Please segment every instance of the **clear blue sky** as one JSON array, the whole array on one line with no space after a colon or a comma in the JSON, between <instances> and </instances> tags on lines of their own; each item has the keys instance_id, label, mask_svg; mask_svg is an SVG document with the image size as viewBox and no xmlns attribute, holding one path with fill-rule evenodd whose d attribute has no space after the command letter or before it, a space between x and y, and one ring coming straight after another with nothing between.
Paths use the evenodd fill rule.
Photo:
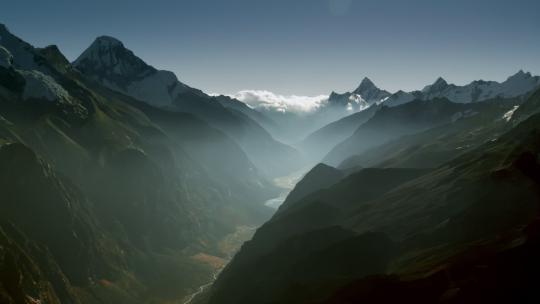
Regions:
<instances>
[{"instance_id":1,"label":"clear blue sky","mask_svg":"<svg viewBox=\"0 0 540 304\"><path fill-rule=\"evenodd\" d=\"M313 95L354 89L365 75L381 87L391 90L419 88L441 76L454 83L461 84L477 79L502 80L521 68L540 75L540 0L455 0L451 1L433 0L179 0L130 1L118 0L46 0L1 1L0 20L13 32L36 46L57 44L69 59L73 60L99 35L111 35L123 41L125 45L155 67L174 71L183 82L211 93L231 93L244 89L264 89L283 94Z\"/></svg>"}]
</instances>

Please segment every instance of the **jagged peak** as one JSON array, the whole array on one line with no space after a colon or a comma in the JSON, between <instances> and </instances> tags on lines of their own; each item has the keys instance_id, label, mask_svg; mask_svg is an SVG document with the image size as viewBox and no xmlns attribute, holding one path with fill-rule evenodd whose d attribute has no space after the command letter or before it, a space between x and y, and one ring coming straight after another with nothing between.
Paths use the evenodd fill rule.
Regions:
<instances>
[{"instance_id":1,"label":"jagged peak","mask_svg":"<svg viewBox=\"0 0 540 304\"><path fill-rule=\"evenodd\" d=\"M431 92L440 91L447 87L448 85L447 81L443 78L442 77L438 77L431 85L427 85L422 91L423 92Z\"/></svg>"},{"instance_id":2,"label":"jagged peak","mask_svg":"<svg viewBox=\"0 0 540 304\"><path fill-rule=\"evenodd\" d=\"M57 45L50 45L43 48L41 48L37 49L38 52L47 59L50 64L60 71L65 71L66 67L70 65L69 61L60 50Z\"/></svg>"},{"instance_id":3,"label":"jagged peak","mask_svg":"<svg viewBox=\"0 0 540 304\"><path fill-rule=\"evenodd\" d=\"M107 73L113 73L119 75L129 75L138 77L157 72L157 70L143 61L142 59L138 57L130 50L126 48L120 40L110 36L98 36L93 42L72 64L84 74L90 70L100 70Z\"/></svg>"},{"instance_id":4,"label":"jagged peak","mask_svg":"<svg viewBox=\"0 0 540 304\"><path fill-rule=\"evenodd\" d=\"M54 45L49 45L43 48L39 48L37 49L40 53L45 54L51 55L59 59L63 59L61 60L69 63L69 62L65 56L61 51L58 46L53 44Z\"/></svg>"},{"instance_id":5,"label":"jagged peak","mask_svg":"<svg viewBox=\"0 0 540 304\"><path fill-rule=\"evenodd\" d=\"M364 77L362 81L361 82L360 86L364 85L365 86L369 86L367 85L374 86L376 85L367 77Z\"/></svg>"},{"instance_id":6,"label":"jagged peak","mask_svg":"<svg viewBox=\"0 0 540 304\"><path fill-rule=\"evenodd\" d=\"M357 89L353 92L356 93L360 93L366 91L366 90L379 89L368 77L364 77Z\"/></svg>"},{"instance_id":7,"label":"jagged peak","mask_svg":"<svg viewBox=\"0 0 540 304\"><path fill-rule=\"evenodd\" d=\"M349 93L343 93L345 94L338 93L334 91L333 90L329 96L329 99L339 98L347 94Z\"/></svg>"},{"instance_id":8,"label":"jagged peak","mask_svg":"<svg viewBox=\"0 0 540 304\"><path fill-rule=\"evenodd\" d=\"M82 54L73 62L76 67L82 60L89 59L93 61L102 61L103 57L107 54L111 53L115 49L119 49L126 53L130 52L133 57L135 57L135 55L125 47L121 41L113 37L104 35L102 36L98 36ZM113 64L113 62L107 62L107 66Z\"/></svg>"},{"instance_id":9,"label":"jagged peak","mask_svg":"<svg viewBox=\"0 0 540 304\"><path fill-rule=\"evenodd\" d=\"M117 46L124 47L123 43L119 40L118 39L111 36L103 35L102 36L98 36L95 40L93 44L102 45L106 46L113 47Z\"/></svg>"},{"instance_id":10,"label":"jagged peak","mask_svg":"<svg viewBox=\"0 0 540 304\"><path fill-rule=\"evenodd\" d=\"M307 174L312 174L317 172L334 171L338 171L340 170L332 166L328 165L324 163L319 163L313 167Z\"/></svg>"},{"instance_id":11,"label":"jagged peak","mask_svg":"<svg viewBox=\"0 0 540 304\"><path fill-rule=\"evenodd\" d=\"M518 72L513 75L507 78L509 79L506 80L519 79L527 79L532 77L532 74L529 72L524 72L521 68Z\"/></svg>"},{"instance_id":12,"label":"jagged peak","mask_svg":"<svg viewBox=\"0 0 540 304\"><path fill-rule=\"evenodd\" d=\"M435 85L448 85L447 81L443 78L442 77L438 77L434 83L432 84Z\"/></svg>"},{"instance_id":13,"label":"jagged peak","mask_svg":"<svg viewBox=\"0 0 540 304\"><path fill-rule=\"evenodd\" d=\"M41 49L45 50L50 51L57 53L60 53L61 55L61 52L57 45L53 44L51 45L49 45Z\"/></svg>"}]
</instances>

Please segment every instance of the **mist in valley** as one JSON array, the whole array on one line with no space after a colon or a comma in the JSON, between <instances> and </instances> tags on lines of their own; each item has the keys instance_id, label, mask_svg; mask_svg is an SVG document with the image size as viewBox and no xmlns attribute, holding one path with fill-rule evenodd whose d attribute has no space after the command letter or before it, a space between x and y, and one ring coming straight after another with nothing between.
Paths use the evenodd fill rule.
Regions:
<instances>
[{"instance_id":1,"label":"mist in valley","mask_svg":"<svg viewBox=\"0 0 540 304\"><path fill-rule=\"evenodd\" d=\"M452 4L364 0L241 1L235 3L174 1L114 3L35 3L35 8L12 2L0 12L0 47L0 304L59 303L305 304L360 303L534 303L539 300L536 279L540 249L540 79L537 61L538 3L524 0L517 4L463 0ZM500 25L501 11L509 21Z\"/></svg>"}]
</instances>

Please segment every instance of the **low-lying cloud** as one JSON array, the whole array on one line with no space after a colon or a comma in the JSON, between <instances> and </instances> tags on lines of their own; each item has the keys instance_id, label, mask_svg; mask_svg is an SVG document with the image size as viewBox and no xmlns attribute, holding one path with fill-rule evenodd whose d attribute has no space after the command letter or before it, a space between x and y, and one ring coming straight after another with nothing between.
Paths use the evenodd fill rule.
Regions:
<instances>
[{"instance_id":1,"label":"low-lying cloud","mask_svg":"<svg viewBox=\"0 0 540 304\"><path fill-rule=\"evenodd\" d=\"M308 113L313 112L327 102L328 98L328 95L310 96L286 95L280 95L264 90L244 90L229 96L237 99L245 103L253 108L260 109L271 110L281 112Z\"/></svg>"}]
</instances>

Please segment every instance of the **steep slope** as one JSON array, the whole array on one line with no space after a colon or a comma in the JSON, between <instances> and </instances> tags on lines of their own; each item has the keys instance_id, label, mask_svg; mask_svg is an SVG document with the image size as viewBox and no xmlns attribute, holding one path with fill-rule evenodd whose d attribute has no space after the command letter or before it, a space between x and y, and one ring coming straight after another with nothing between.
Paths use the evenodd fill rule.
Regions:
<instances>
[{"instance_id":1,"label":"steep slope","mask_svg":"<svg viewBox=\"0 0 540 304\"><path fill-rule=\"evenodd\" d=\"M326 125L307 136L299 145L302 152L313 160L318 161L339 143L351 136L359 127L373 117L380 108L380 106L374 105L362 111L350 115Z\"/></svg>"},{"instance_id":2,"label":"steep slope","mask_svg":"<svg viewBox=\"0 0 540 304\"><path fill-rule=\"evenodd\" d=\"M518 106L520 107L515 108L505 117L507 121L509 121L514 124L518 123L539 112L540 110L540 89L532 93L525 103Z\"/></svg>"},{"instance_id":3,"label":"steep slope","mask_svg":"<svg viewBox=\"0 0 540 304\"><path fill-rule=\"evenodd\" d=\"M387 107L396 107L417 100L426 101L436 99L446 99L455 103L473 103L501 99L519 99L524 100L526 96L540 86L540 76L533 76L529 73L520 71L503 82L477 80L463 86L448 84L443 78L439 78L432 84L427 86L423 89L410 92L400 90L392 94L385 90L379 89L370 79L364 78L357 90L340 94L333 92L329 96L328 101L324 103L315 111L307 116L311 124L301 123L302 119L290 114L281 114L284 122L295 128L295 133L306 134L297 146L308 156L316 151L328 152L328 145L333 146L339 142L334 140L340 132L330 130L354 125L354 118L345 119L349 116L357 117L370 116L366 114L359 114L368 109L374 110L373 105L383 105ZM317 161L324 155L315 155ZM341 120L343 117L343 121L334 125L333 123ZM326 140L322 136L329 135ZM349 133L348 127L344 134ZM342 136L339 141L345 140ZM288 121L293 119L294 123ZM272 114L279 117L280 115Z\"/></svg>"},{"instance_id":4,"label":"steep slope","mask_svg":"<svg viewBox=\"0 0 540 304\"><path fill-rule=\"evenodd\" d=\"M540 116L536 113L494 140L487 142L431 171L412 169L364 169L343 179L332 186L304 198L274 217L257 232L220 276L213 288L210 303L343 303L369 302L386 303L404 302L429 303L441 301L446 303L505 302L510 299L538 299L535 285L526 282L535 278L538 265L535 255L538 251L538 233L540 166L537 155L540 151Z\"/></svg>"},{"instance_id":5,"label":"steep slope","mask_svg":"<svg viewBox=\"0 0 540 304\"><path fill-rule=\"evenodd\" d=\"M277 211L277 215L282 212L297 201L312 193L330 186L336 183L344 177L345 173L332 167L322 164L318 164L308 172L289 194L286 199Z\"/></svg>"},{"instance_id":6,"label":"steep slope","mask_svg":"<svg viewBox=\"0 0 540 304\"><path fill-rule=\"evenodd\" d=\"M509 113L520 107L521 99L517 98L512 100L505 99L491 100L479 105L476 115L465 115L446 124L421 132L398 138L387 143L369 149L364 152L346 159L340 164L339 168L372 167L434 168L450 160L474 149L486 142L494 140L515 125L509 121Z\"/></svg>"},{"instance_id":7,"label":"steep slope","mask_svg":"<svg viewBox=\"0 0 540 304\"><path fill-rule=\"evenodd\" d=\"M239 146L227 136L190 114L158 109L88 80L69 64L56 47L36 49L10 33L2 26L0 80L0 180L3 197L0 201L0 266L1 270L0 299L17 303L139 303L180 301L197 287L209 280L220 265L208 260L222 261L230 255L219 246L219 242L240 225L256 225L268 218L270 211L262 203L277 192L258 172Z\"/></svg>"},{"instance_id":8,"label":"steep slope","mask_svg":"<svg viewBox=\"0 0 540 304\"><path fill-rule=\"evenodd\" d=\"M421 97L420 91L416 91L411 93L400 90L399 91L395 93L390 96L384 101L384 105L387 106L397 106L406 103L410 102L416 99L421 99L422 95Z\"/></svg>"},{"instance_id":9,"label":"steep slope","mask_svg":"<svg viewBox=\"0 0 540 304\"><path fill-rule=\"evenodd\" d=\"M81 303L72 284L79 285L90 284L90 280L99 277L110 277L114 269L109 259L114 258L121 259L120 248L109 243L108 237L93 219L89 203L82 194L68 182L57 176L50 166L39 159L30 149L20 144L7 144L0 146L0 187L2 191L2 198L0 218L0 266L2 270L0 280L0 298L3 303L30 303L34 301L44 300L51 303Z\"/></svg>"},{"instance_id":10,"label":"steep slope","mask_svg":"<svg viewBox=\"0 0 540 304\"><path fill-rule=\"evenodd\" d=\"M279 127L271 118L264 113L253 109L244 103L236 99L228 97L229 96L220 95L213 98L219 102L222 106L242 113L250 118L255 121L267 130L274 136L274 133L278 132Z\"/></svg>"},{"instance_id":11,"label":"steep slope","mask_svg":"<svg viewBox=\"0 0 540 304\"><path fill-rule=\"evenodd\" d=\"M269 176L277 176L286 174L301 165L300 155L296 150L273 139L271 135L252 118L253 113L241 108L236 104L224 106L223 100L209 96L199 90L190 87L180 82L172 72L159 70L147 64L115 38L104 36L97 38L72 64L84 75L111 89L125 94L152 105L193 114L227 134L238 143L257 167Z\"/></svg>"},{"instance_id":12,"label":"steep slope","mask_svg":"<svg viewBox=\"0 0 540 304\"><path fill-rule=\"evenodd\" d=\"M481 112L486 111L492 115L496 112L490 110L491 105L483 106L479 101L487 103L496 102L495 108L502 108L498 105L508 99L509 104L516 107L540 85L540 77L519 71L518 73L510 77L503 83L479 81L475 81L468 85L462 87L450 84L440 77L431 85L427 86L421 91L416 91L409 93L400 91L387 98L383 103L387 108L388 113L392 113L394 107L398 113L407 107L413 108L419 106L419 99L431 108L414 110L418 113L427 113L442 105L436 100L442 98L455 103L467 104L466 108L470 108L469 111L456 109L455 116L451 116L451 120L442 120L435 124L454 122L462 118L469 118L481 113L484 118L486 114ZM361 134L355 134L335 147L324 160L333 165L337 165L351 157L346 151L353 151L357 154L374 147L386 141L391 140L403 135L414 133L435 125L423 125L425 117L414 117L411 112L409 122L405 117L401 117L402 131L400 126L394 125L393 130L388 124L378 125L382 129L388 129L383 131L369 130L369 123L356 130ZM402 161L409 156L400 155ZM433 106L428 102L432 100L436 101ZM388 136L392 132L396 132L395 136ZM341 160L339 154L345 154ZM410 129L413 124L419 125ZM500 120L499 117L492 116L495 119ZM510 108L507 115L511 115ZM367 158L362 158L365 163ZM475 120L480 121L479 116ZM379 117L374 117L375 121ZM348 162L352 164L354 160Z\"/></svg>"},{"instance_id":13,"label":"steep slope","mask_svg":"<svg viewBox=\"0 0 540 304\"><path fill-rule=\"evenodd\" d=\"M325 157L323 161L328 164L333 165L337 165L349 157L404 135L416 133L436 126L449 123L464 116L472 116L478 113L479 104L463 104L453 103L445 99L434 99L436 100L424 101L418 100L395 107L382 107L372 118L362 125L348 138L334 147Z\"/></svg>"},{"instance_id":14,"label":"steep slope","mask_svg":"<svg viewBox=\"0 0 540 304\"><path fill-rule=\"evenodd\" d=\"M353 274L360 276L379 273L385 269L389 256L387 250L395 246L391 240L380 234L360 235L339 223L347 213L347 206L357 201L368 200L375 198L404 182L424 173L422 170L396 169L366 169L345 178L333 185L314 191L298 200L292 201L257 231L252 241L246 243L218 279L212 290L211 303L288 303L281 298L288 288L294 289L308 283L315 282L321 278L336 278ZM313 289L313 295L302 299L299 303L305 303L318 298L318 292ZM255 278L246 274L254 265L260 265Z\"/></svg>"}]
</instances>

